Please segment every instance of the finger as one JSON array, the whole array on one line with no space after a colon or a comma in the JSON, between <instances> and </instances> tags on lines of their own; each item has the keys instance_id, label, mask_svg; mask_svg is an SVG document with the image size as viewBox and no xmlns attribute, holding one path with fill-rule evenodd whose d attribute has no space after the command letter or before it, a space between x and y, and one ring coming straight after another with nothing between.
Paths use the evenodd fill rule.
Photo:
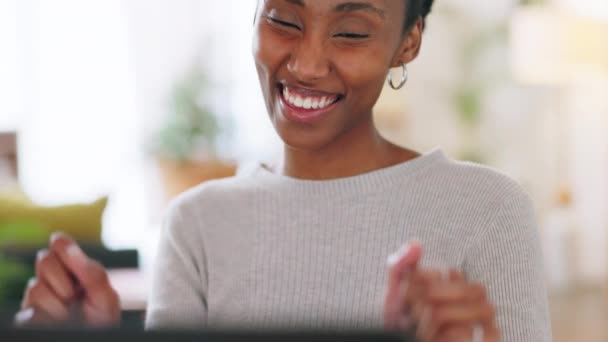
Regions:
<instances>
[{"instance_id":1,"label":"finger","mask_svg":"<svg viewBox=\"0 0 608 342\"><path fill-rule=\"evenodd\" d=\"M492 329L496 330L495 317L495 311L491 304L487 301L485 287L480 284L452 283L435 283L432 287L427 296L429 304L433 311L430 323L423 326L422 337L429 339L435 339L445 326L455 325L466 326L474 326L481 323L484 330L491 331Z\"/></svg>"},{"instance_id":2,"label":"finger","mask_svg":"<svg viewBox=\"0 0 608 342\"><path fill-rule=\"evenodd\" d=\"M66 269L59 260L57 255L46 250L42 250L37 254L36 269L36 278L49 285L52 291L65 303L71 300L73 300L76 294L76 288Z\"/></svg>"},{"instance_id":3,"label":"finger","mask_svg":"<svg viewBox=\"0 0 608 342\"><path fill-rule=\"evenodd\" d=\"M29 307L21 310L15 315L14 320L14 325L19 328L38 326L51 324L52 320L47 314L33 307Z\"/></svg>"},{"instance_id":4,"label":"finger","mask_svg":"<svg viewBox=\"0 0 608 342\"><path fill-rule=\"evenodd\" d=\"M445 283L454 275L446 271L419 271L411 276L411 291L408 291L404 299L404 306L409 306L411 309L410 315L416 324L418 338L423 341L434 340L435 329L432 320L434 308L429 296L430 293L434 287L443 286L451 283ZM453 278L459 280L458 275Z\"/></svg>"},{"instance_id":5,"label":"finger","mask_svg":"<svg viewBox=\"0 0 608 342\"><path fill-rule=\"evenodd\" d=\"M412 272L416 269L422 255L422 249L419 243L411 243L405 245L397 252L390 256L387 261L389 267L388 274L388 280L387 291L385 296L384 313L385 328L392 330L399 329L402 291L402 282L407 273Z\"/></svg>"},{"instance_id":6,"label":"finger","mask_svg":"<svg viewBox=\"0 0 608 342\"><path fill-rule=\"evenodd\" d=\"M468 326L462 325L455 325L449 325L443 328L436 333L435 341L440 342L479 342L477 341L473 341L472 328Z\"/></svg>"},{"instance_id":7,"label":"finger","mask_svg":"<svg viewBox=\"0 0 608 342\"><path fill-rule=\"evenodd\" d=\"M59 256L61 261L73 275L84 292L85 300L90 304L104 312L113 312L120 307L117 293L111 286L107 273L101 264L93 260L89 259L75 242L64 234L57 233L52 236L51 250Z\"/></svg>"},{"instance_id":8,"label":"finger","mask_svg":"<svg viewBox=\"0 0 608 342\"><path fill-rule=\"evenodd\" d=\"M450 282L455 283L463 283L466 281L466 277L464 275L461 271L455 270L454 271L453 269L449 271L449 278Z\"/></svg>"},{"instance_id":9,"label":"finger","mask_svg":"<svg viewBox=\"0 0 608 342\"><path fill-rule=\"evenodd\" d=\"M434 283L441 282L442 280L442 273L437 271L415 271L409 278L407 291L406 291L402 300L402 313L408 315L413 324L416 328L416 333L419 338L420 339L430 327L430 323L431 307L426 298L429 287Z\"/></svg>"},{"instance_id":10,"label":"finger","mask_svg":"<svg viewBox=\"0 0 608 342\"><path fill-rule=\"evenodd\" d=\"M106 327L114 325L118 323L120 319L120 311L108 312L88 304L86 302L83 308L83 313L86 321L89 326L95 328L99 328ZM118 305L115 306L118 307Z\"/></svg>"},{"instance_id":11,"label":"finger","mask_svg":"<svg viewBox=\"0 0 608 342\"><path fill-rule=\"evenodd\" d=\"M451 283L440 283L432 285L429 290L427 296L428 301L433 304L457 303L474 302L484 302L487 298L485 287L479 284Z\"/></svg>"},{"instance_id":12,"label":"finger","mask_svg":"<svg viewBox=\"0 0 608 342\"><path fill-rule=\"evenodd\" d=\"M33 308L37 311L41 311L48 316L51 320L58 321L64 321L69 319L69 312L68 308L55 294L49 287L48 285L34 278L28 282L27 288L22 305L22 309Z\"/></svg>"},{"instance_id":13,"label":"finger","mask_svg":"<svg viewBox=\"0 0 608 342\"><path fill-rule=\"evenodd\" d=\"M393 285L398 285L398 283L406 273L416 268L422 256L422 248L420 242L409 242L402 247L399 251L389 256L387 262L389 266L389 279Z\"/></svg>"},{"instance_id":14,"label":"finger","mask_svg":"<svg viewBox=\"0 0 608 342\"><path fill-rule=\"evenodd\" d=\"M472 328L480 324L485 331L487 326L489 331L495 325L494 322L495 311L491 305L487 303L473 305L472 304L462 305L454 305L434 306L429 322L428 328L422 332L425 338L433 339L445 332L446 328L456 326L469 328L467 336L471 336Z\"/></svg>"},{"instance_id":15,"label":"finger","mask_svg":"<svg viewBox=\"0 0 608 342\"><path fill-rule=\"evenodd\" d=\"M427 294L432 285L436 283L442 282L442 276L440 272L436 271L419 271L414 273L410 276L408 290L402 299L402 308L410 307L411 313L414 319L418 322L422 319L424 312L429 303L427 299Z\"/></svg>"},{"instance_id":16,"label":"finger","mask_svg":"<svg viewBox=\"0 0 608 342\"><path fill-rule=\"evenodd\" d=\"M398 307L395 308L398 319L395 320L398 322L398 330L403 331L409 330L413 326L419 321L412 314L412 308L415 302L420 299L421 287L421 276L419 275L417 270L413 270L405 277L401 281L398 286L399 286L397 293Z\"/></svg>"},{"instance_id":17,"label":"finger","mask_svg":"<svg viewBox=\"0 0 608 342\"><path fill-rule=\"evenodd\" d=\"M104 287L109 284L106 273L102 266L87 257L75 241L62 233L54 233L51 239L51 251L56 254L61 262L82 288L86 291L100 287Z\"/></svg>"},{"instance_id":18,"label":"finger","mask_svg":"<svg viewBox=\"0 0 608 342\"><path fill-rule=\"evenodd\" d=\"M107 273L101 264L93 260L88 260L85 265L83 265L81 272L77 277L81 283L82 288L86 302L96 308L104 312L116 311L120 306L118 294L112 287Z\"/></svg>"},{"instance_id":19,"label":"finger","mask_svg":"<svg viewBox=\"0 0 608 342\"><path fill-rule=\"evenodd\" d=\"M496 342L500 340L499 330L495 326L488 328L484 328L480 325L470 326L453 324L445 327L436 335L435 340L437 342Z\"/></svg>"}]
</instances>

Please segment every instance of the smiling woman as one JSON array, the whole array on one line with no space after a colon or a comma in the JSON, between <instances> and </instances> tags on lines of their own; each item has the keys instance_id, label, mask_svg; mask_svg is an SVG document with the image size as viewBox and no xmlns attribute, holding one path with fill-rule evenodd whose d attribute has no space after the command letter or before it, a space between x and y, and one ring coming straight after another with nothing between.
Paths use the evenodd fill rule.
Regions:
<instances>
[{"instance_id":1,"label":"smiling woman","mask_svg":"<svg viewBox=\"0 0 608 342\"><path fill-rule=\"evenodd\" d=\"M270 0L258 2L253 43L253 55L268 115L283 142L283 162L278 165L261 165L234 178L206 183L177 198L170 209L161 240L147 318L148 329L206 327L214 328L367 329L414 330L422 341L551 341L549 321L535 217L529 196L515 182L495 170L473 164L454 161L438 150L422 154L389 142L377 132L371 115L391 68L403 67L403 81L391 83L395 89L405 85L408 64L419 55L426 16L431 11L432 1L379 0L352 1ZM116 323L117 301L111 286L93 280L103 279L104 270L85 256L66 236L56 236L51 246L55 256L39 262L40 283L28 288L24 304L26 323L67 319L61 303L80 304L85 322L92 325ZM69 295L75 285L83 288L84 298ZM66 283L69 274L75 276L76 284ZM60 300L51 293L67 293Z\"/></svg>"},{"instance_id":2,"label":"smiling woman","mask_svg":"<svg viewBox=\"0 0 608 342\"><path fill-rule=\"evenodd\" d=\"M325 153L345 153L340 141L348 142L351 134L364 135L365 139L376 138L370 112L382 89L388 68L411 62L417 54L420 45L421 25L411 29L412 24L407 22L403 14L407 8L404 1L390 2L365 2L307 3L295 1L266 1L258 7L258 33L254 42L254 52L268 111L279 135L292 148L302 147L316 149L327 146L329 142L333 142ZM322 102L328 107L314 110L313 104ZM398 11L389 11L388 3L398 7ZM409 32L396 28L408 27ZM295 176L304 179L305 175ZM410 158L411 154L402 157ZM370 170L375 166L369 165Z\"/></svg>"}]
</instances>

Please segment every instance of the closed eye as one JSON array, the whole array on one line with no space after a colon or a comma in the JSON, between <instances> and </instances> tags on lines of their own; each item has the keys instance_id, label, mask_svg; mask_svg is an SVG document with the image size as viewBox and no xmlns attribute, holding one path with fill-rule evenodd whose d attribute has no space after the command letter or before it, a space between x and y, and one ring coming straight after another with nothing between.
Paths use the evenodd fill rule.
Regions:
<instances>
[{"instance_id":1,"label":"closed eye","mask_svg":"<svg viewBox=\"0 0 608 342\"><path fill-rule=\"evenodd\" d=\"M272 22L286 27L293 28L299 30L301 30L300 27L295 24L281 20L274 18L270 17L266 17Z\"/></svg>"},{"instance_id":2,"label":"closed eye","mask_svg":"<svg viewBox=\"0 0 608 342\"><path fill-rule=\"evenodd\" d=\"M339 33L334 36L336 37L351 39L364 39L369 37L369 35L362 34L348 33Z\"/></svg>"}]
</instances>

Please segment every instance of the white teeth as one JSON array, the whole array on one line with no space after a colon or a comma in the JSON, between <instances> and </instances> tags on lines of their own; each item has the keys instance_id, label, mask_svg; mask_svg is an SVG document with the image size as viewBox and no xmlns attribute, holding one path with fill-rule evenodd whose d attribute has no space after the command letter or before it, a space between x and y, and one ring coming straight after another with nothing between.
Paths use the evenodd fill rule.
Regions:
<instances>
[{"instance_id":1,"label":"white teeth","mask_svg":"<svg viewBox=\"0 0 608 342\"><path fill-rule=\"evenodd\" d=\"M328 96L320 97L305 97L303 98L300 96L291 92L287 87L284 87L283 92L283 96L285 100L293 106L309 110L312 109L321 109L325 108L333 103L335 99L334 97L326 97Z\"/></svg>"},{"instance_id":2,"label":"white teeth","mask_svg":"<svg viewBox=\"0 0 608 342\"><path fill-rule=\"evenodd\" d=\"M302 108L303 106L304 101L303 100L300 96L296 96L295 101L292 103L297 107L298 107Z\"/></svg>"},{"instance_id":3,"label":"white teeth","mask_svg":"<svg viewBox=\"0 0 608 342\"><path fill-rule=\"evenodd\" d=\"M309 96L307 99L306 97L303 103L303 107L306 109L311 109L312 105L312 100Z\"/></svg>"}]
</instances>

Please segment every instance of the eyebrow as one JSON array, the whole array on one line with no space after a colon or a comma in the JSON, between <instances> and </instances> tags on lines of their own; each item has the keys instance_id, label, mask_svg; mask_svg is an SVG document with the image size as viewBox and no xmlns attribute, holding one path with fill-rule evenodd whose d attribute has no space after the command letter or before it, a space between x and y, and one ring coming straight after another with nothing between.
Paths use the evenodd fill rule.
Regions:
<instances>
[{"instance_id":1,"label":"eyebrow","mask_svg":"<svg viewBox=\"0 0 608 342\"><path fill-rule=\"evenodd\" d=\"M365 2L346 2L337 5L334 9L335 12L344 12L365 11L377 14L379 16L383 19L385 18L385 12L381 9L369 3ZM306 6L303 0L285 0L286 2L297 5L301 7L306 7Z\"/></svg>"},{"instance_id":2,"label":"eyebrow","mask_svg":"<svg viewBox=\"0 0 608 342\"><path fill-rule=\"evenodd\" d=\"M336 6L333 11L340 12L344 12L365 11L369 12L379 15L383 20L385 17L385 12L381 9L369 3L363 2L346 2ZM298 1L300 0L295 0Z\"/></svg>"}]
</instances>

